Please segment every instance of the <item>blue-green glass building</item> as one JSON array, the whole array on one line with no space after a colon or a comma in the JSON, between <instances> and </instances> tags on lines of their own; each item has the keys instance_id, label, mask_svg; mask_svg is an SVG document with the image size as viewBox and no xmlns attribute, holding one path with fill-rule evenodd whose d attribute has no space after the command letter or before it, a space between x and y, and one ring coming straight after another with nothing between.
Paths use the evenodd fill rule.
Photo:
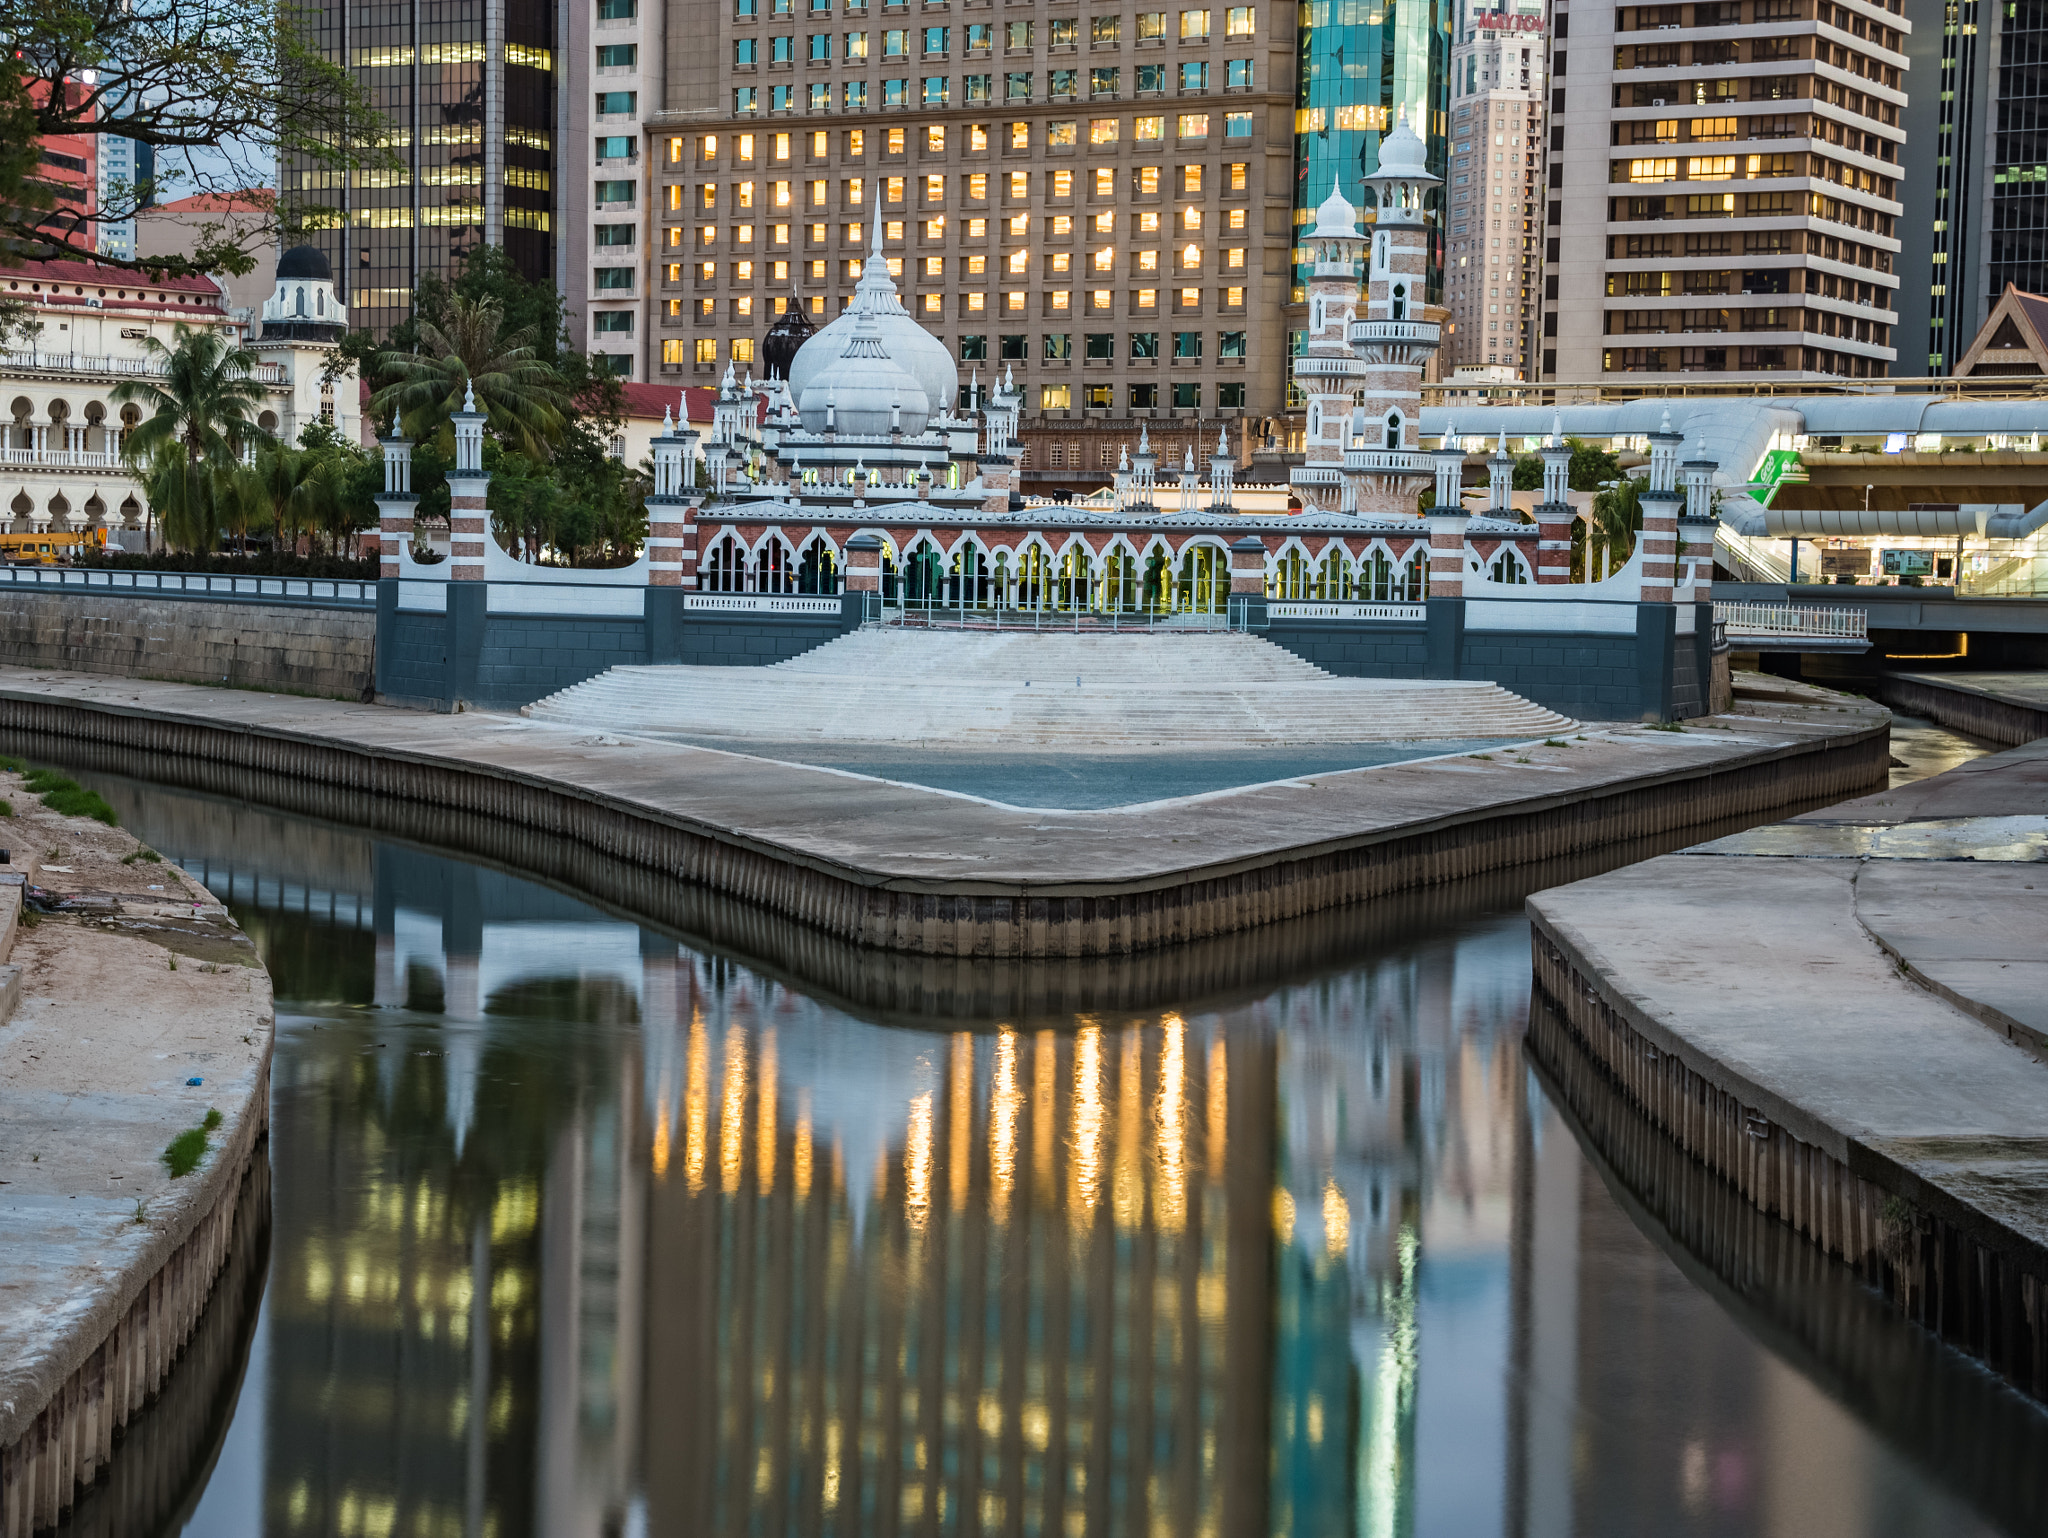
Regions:
<instances>
[{"instance_id":1,"label":"blue-green glass building","mask_svg":"<svg viewBox=\"0 0 2048 1538\"><path fill-rule=\"evenodd\" d=\"M1300 7L1299 68L1295 130L1294 224L1298 230L1313 224L1315 208L1328 196L1333 172L1342 175L1347 198L1362 207L1367 201L1358 181L1377 167L1378 141L1404 109L1426 144L1428 169L1443 177L1448 159L1448 84L1453 0L1304 0ZM1428 299L1439 303L1442 289L1442 223L1440 217L1430 225ZM1293 302L1305 302L1306 264L1298 243L1294 251Z\"/></svg>"}]
</instances>

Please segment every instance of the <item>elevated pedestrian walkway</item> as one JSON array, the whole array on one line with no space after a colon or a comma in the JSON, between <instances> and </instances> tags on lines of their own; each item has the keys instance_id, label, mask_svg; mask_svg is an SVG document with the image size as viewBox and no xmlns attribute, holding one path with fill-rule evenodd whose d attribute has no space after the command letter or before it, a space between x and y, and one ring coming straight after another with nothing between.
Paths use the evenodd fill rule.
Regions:
<instances>
[{"instance_id":1,"label":"elevated pedestrian walkway","mask_svg":"<svg viewBox=\"0 0 2048 1538\"><path fill-rule=\"evenodd\" d=\"M961 747L1066 748L1111 751L1542 737L1574 728L1573 721L1488 682L1338 678L1261 638L1232 633L1047 634L900 630L868 627L770 667L623 666L538 701L522 712L536 719L643 733L682 734L698 740L938 743Z\"/></svg>"}]
</instances>

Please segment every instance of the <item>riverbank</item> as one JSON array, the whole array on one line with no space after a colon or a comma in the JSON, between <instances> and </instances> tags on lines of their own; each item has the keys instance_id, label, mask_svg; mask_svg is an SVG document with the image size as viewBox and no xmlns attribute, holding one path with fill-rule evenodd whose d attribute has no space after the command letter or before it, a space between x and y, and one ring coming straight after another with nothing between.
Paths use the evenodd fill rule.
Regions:
<instances>
[{"instance_id":1,"label":"riverbank","mask_svg":"<svg viewBox=\"0 0 2048 1538\"><path fill-rule=\"evenodd\" d=\"M1537 979L1563 1032L1679 1147L1730 1182L1748 1201L1849 1263L1903 1312L1984 1361L2018 1389L2048 1399L2048 1124L2048 962L2048 742L1973 761L1943 774L1530 898Z\"/></svg>"},{"instance_id":2,"label":"riverbank","mask_svg":"<svg viewBox=\"0 0 2048 1538\"><path fill-rule=\"evenodd\" d=\"M1926 716L1949 728L2005 745L2020 745L2048 735L2048 674L2023 672L1959 672L1953 673L1879 674L1873 682L1876 697L1897 710Z\"/></svg>"},{"instance_id":3,"label":"riverbank","mask_svg":"<svg viewBox=\"0 0 2048 1538\"><path fill-rule=\"evenodd\" d=\"M1734 712L1673 729L1611 726L1509 749L1311 775L1133 806L1079 811L1017 807L911 783L506 716L441 715L163 683L0 673L0 728L146 751L175 783L183 761L427 805L438 813L565 839L660 883L687 885L741 899L853 944L929 955L1010 958L1125 954L1230 933L1370 898L1613 844L1839 800L1885 783L1887 711L1857 697L1762 678L1745 685Z\"/></svg>"},{"instance_id":4,"label":"riverbank","mask_svg":"<svg viewBox=\"0 0 2048 1538\"><path fill-rule=\"evenodd\" d=\"M15 772L0 778L11 815L0 817L0 838L18 882L0 886L0 950L18 971L18 995L0 1030L0 1349L0 1536L15 1538L52 1525L112 1456L114 1436L157 1392L185 1346L216 1278L256 1214L241 1200L253 1176L260 1182L273 1018L269 980L252 947L206 889L114 827L46 808ZM56 912L23 913L25 883L59 898Z\"/></svg>"}]
</instances>

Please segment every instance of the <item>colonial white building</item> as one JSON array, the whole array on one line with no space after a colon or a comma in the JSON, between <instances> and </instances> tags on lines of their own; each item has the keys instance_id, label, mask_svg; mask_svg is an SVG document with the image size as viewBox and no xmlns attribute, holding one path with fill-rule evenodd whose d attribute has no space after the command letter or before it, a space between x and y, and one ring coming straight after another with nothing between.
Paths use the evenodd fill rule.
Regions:
<instances>
[{"instance_id":1,"label":"colonial white building","mask_svg":"<svg viewBox=\"0 0 2048 1538\"><path fill-rule=\"evenodd\" d=\"M122 381L162 376L164 364L147 353L148 338L174 347L176 325L225 326L231 323L220 287L207 277L148 279L128 270L84 261L28 264L1 274L8 298L27 301L27 319L0 342L0 526L13 533L105 527L110 541L140 549L148 526L147 495L119 454L122 441L145 414L141 405L113 401L112 392ZM314 419L328 419L351 442L361 437L359 390L353 371L324 382L326 364L347 322L322 256L307 247L284 253L276 290L265 305L254 376L267 391L258 427L290 442Z\"/></svg>"}]
</instances>

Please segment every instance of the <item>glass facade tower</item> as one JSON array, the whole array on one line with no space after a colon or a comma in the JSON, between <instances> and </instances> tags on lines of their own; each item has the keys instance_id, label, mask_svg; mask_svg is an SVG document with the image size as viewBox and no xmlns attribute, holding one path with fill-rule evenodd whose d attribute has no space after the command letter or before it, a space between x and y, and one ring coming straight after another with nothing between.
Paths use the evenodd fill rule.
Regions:
<instances>
[{"instance_id":1,"label":"glass facade tower","mask_svg":"<svg viewBox=\"0 0 2048 1538\"><path fill-rule=\"evenodd\" d=\"M1364 203L1358 180L1376 169L1379 139L1405 111L1426 146L1428 170L1444 178L1448 160L1448 81L1452 15L1448 0L1305 0L1299 8L1299 68L1295 122L1294 224L1298 230L1313 225L1316 207L1328 196L1333 176L1342 178L1352 202ZM1428 228L1428 300L1441 302L1443 276L1441 190L1430 193L1437 216ZM1306 302L1306 264L1298 245L1293 258L1292 302Z\"/></svg>"},{"instance_id":2,"label":"glass facade tower","mask_svg":"<svg viewBox=\"0 0 2048 1538\"><path fill-rule=\"evenodd\" d=\"M475 0L430 4L409 0L350 5L331 0L312 18L318 44L331 58L344 59L390 122L389 141L398 165L343 174L302 164L283 167L282 192L290 200L340 211L332 226L310 238L329 257L342 296L361 324L381 334L407 316L416 281L427 272L453 279L463 258L482 244L502 246L526 277L553 279L556 218L554 204L556 119L554 7L531 0Z\"/></svg>"}]
</instances>

